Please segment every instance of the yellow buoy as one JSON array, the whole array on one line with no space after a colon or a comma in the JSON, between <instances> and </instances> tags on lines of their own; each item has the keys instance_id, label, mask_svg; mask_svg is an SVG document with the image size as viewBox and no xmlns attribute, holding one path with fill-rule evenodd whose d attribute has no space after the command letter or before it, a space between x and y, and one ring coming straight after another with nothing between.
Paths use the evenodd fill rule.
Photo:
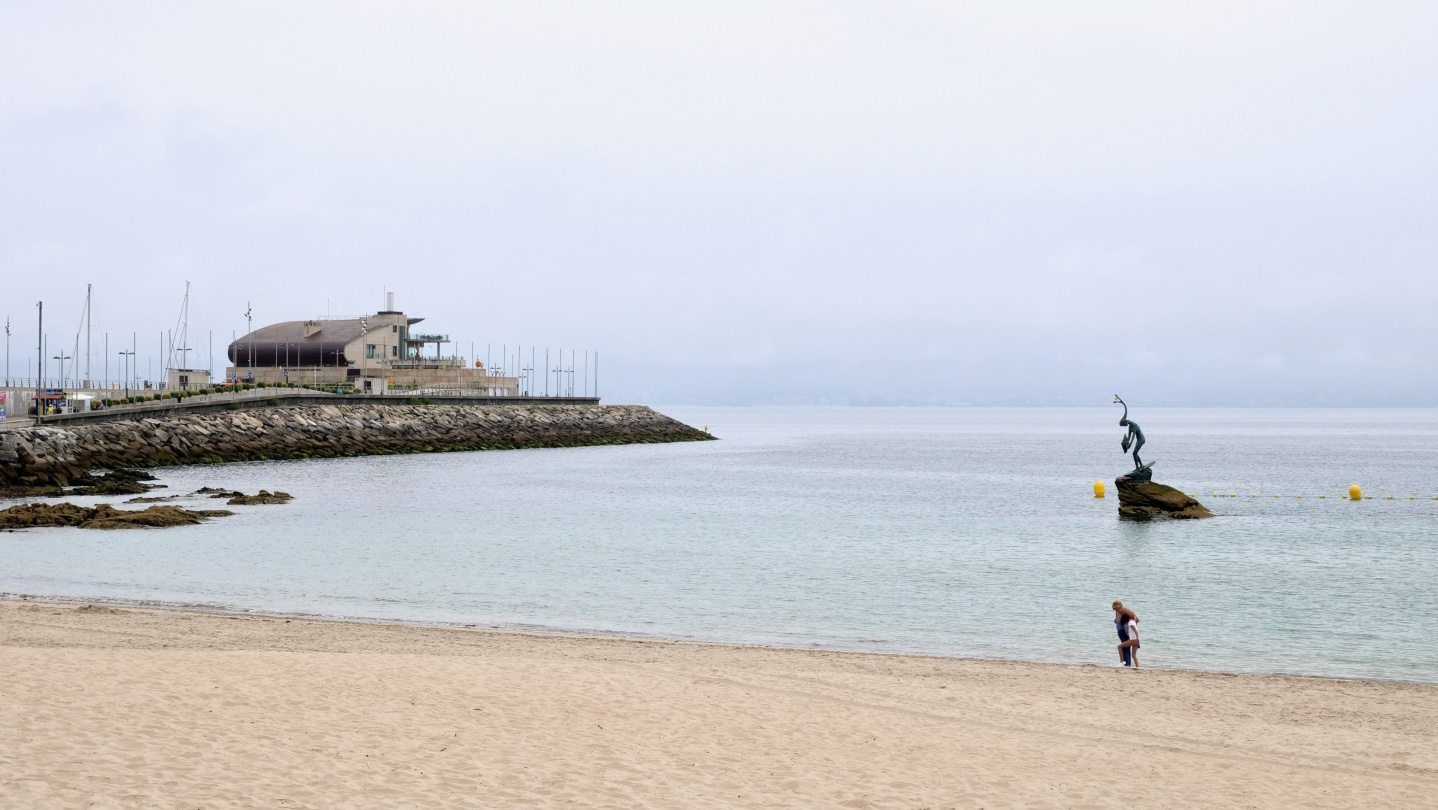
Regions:
<instances>
[{"instance_id":1,"label":"yellow buoy","mask_svg":"<svg viewBox=\"0 0 1438 810\"><path fill-rule=\"evenodd\" d=\"M1296 497L1300 499L1302 498L1302 495L1300 494L1296 496Z\"/></svg>"},{"instance_id":2,"label":"yellow buoy","mask_svg":"<svg viewBox=\"0 0 1438 810\"><path fill-rule=\"evenodd\" d=\"M1327 496L1323 495L1317 496L1321 499L1323 499Z\"/></svg>"},{"instance_id":3,"label":"yellow buoy","mask_svg":"<svg viewBox=\"0 0 1438 810\"><path fill-rule=\"evenodd\" d=\"M1348 494L1350 499L1357 500L1362 499L1362 491L1358 484L1353 484L1348 489Z\"/></svg>"},{"instance_id":4,"label":"yellow buoy","mask_svg":"<svg viewBox=\"0 0 1438 810\"><path fill-rule=\"evenodd\" d=\"M1278 498L1281 496L1277 494L1276 494L1272 497Z\"/></svg>"},{"instance_id":5,"label":"yellow buoy","mask_svg":"<svg viewBox=\"0 0 1438 810\"><path fill-rule=\"evenodd\" d=\"M1388 496L1385 498L1390 500L1394 498L1391 496Z\"/></svg>"},{"instance_id":6,"label":"yellow buoy","mask_svg":"<svg viewBox=\"0 0 1438 810\"><path fill-rule=\"evenodd\" d=\"M1095 498L1105 498L1105 485L1103 481L1095 481L1093 487L1094 494Z\"/></svg>"},{"instance_id":7,"label":"yellow buoy","mask_svg":"<svg viewBox=\"0 0 1438 810\"><path fill-rule=\"evenodd\" d=\"M1230 493L1230 498L1236 497L1236 494L1234 493Z\"/></svg>"}]
</instances>

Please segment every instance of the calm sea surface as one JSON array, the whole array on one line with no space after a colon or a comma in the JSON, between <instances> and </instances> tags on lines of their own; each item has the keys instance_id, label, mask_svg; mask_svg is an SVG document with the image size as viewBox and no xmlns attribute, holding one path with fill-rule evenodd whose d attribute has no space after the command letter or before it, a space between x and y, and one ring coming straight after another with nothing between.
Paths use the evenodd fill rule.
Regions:
<instances>
[{"instance_id":1,"label":"calm sea surface","mask_svg":"<svg viewBox=\"0 0 1438 810\"><path fill-rule=\"evenodd\" d=\"M1094 499L1091 485L1126 471L1117 407L1088 409L661 408L722 438L720 442L254 463L161 470L162 494L189 492L203 485L291 491L298 499L287 506L237 507L239 515L196 527L124 532L45 530L0 534L0 592L237 609L868 650L1114 664L1116 639L1108 604L1118 597L1140 614L1145 665L1438 682L1438 472L1438 410L1142 410L1133 414L1144 426L1156 479L1196 494L1221 517L1201 522L1120 523L1116 498ZM1338 497L1355 481L1375 499L1356 503Z\"/></svg>"}]
</instances>

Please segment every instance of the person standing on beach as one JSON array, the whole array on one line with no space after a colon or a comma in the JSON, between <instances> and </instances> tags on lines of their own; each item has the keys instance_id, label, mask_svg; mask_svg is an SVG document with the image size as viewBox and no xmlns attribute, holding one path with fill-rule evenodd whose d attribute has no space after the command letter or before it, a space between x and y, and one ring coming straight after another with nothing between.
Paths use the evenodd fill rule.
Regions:
<instances>
[{"instance_id":1,"label":"person standing on beach","mask_svg":"<svg viewBox=\"0 0 1438 810\"><path fill-rule=\"evenodd\" d=\"M1135 669L1139 668L1137 655L1140 644L1137 626L1138 618L1131 610L1122 609L1123 614L1120 627L1121 631L1120 636L1122 640L1118 647L1120 655L1124 660L1124 666L1129 666L1131 660L1131 666Z\"/></svg>"},{"instance_id":2,"label":"person standing on beach","mask_svg":"<svg viewBox=\"0 0 1438 810\"><path fill-rule=\"evenodd\" d=\"M1116 600L1111 604L1115 614L1114 620L1120 643L1118 647L1120 661L1123 666L1137 666L1136 656L1130 651L1137 647L1137 632L1136 625L1138 618L1132 610L1125 607L1121 601ZM1130 645L1131 638L1135 643Z\"/></svg>"}]
</instances>

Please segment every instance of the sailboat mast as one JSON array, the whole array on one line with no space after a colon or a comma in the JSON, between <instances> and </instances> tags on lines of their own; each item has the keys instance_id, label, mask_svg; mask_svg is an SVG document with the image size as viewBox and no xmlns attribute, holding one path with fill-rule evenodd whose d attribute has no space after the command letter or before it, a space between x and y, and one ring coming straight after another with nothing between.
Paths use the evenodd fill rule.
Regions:
<instances>
[{"instance_id":1,"label":"sailboat mast","mask_svg":"<svg viewBox=\"0 0 1438 810\"><path fill-rule=\"evenodd\" d=\"M190 282L187 280L184 301L182 307L182 313L183 323L181 336L182 344L183 367L188 368L188 304L190 292Z\"/></svg>"},{"instance_id":2,"label":"sailboat mast","mask_svg":"<svg viewBox=\"0 0 1438 810\"><path fill-rule=\"evenodd\" d=\"M85 386L89 388L91 381L91 371L90 367L91 349L91 315L92 293L92 284L87 284L86 315L86 353L85 376Z\"/></svg>"}]
</instances>

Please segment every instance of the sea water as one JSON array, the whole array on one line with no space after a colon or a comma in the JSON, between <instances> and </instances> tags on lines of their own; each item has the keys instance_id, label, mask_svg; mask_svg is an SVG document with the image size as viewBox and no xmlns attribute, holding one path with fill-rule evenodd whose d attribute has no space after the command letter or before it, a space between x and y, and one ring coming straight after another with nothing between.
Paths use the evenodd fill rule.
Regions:
<instances>
[{"instance_id":1,"label":"sea water","mask_svg":"<svg viewBox=\"0 0 1438 810\"><path fill-rule=\"evenodd\" d=\"M1144 425L1156 479L1195 494L1219 516L1205 521L1120 522L1112 479L1133 465L1120 449L1119 409L684 408L660 409L719 437L715 442L245 463L157 470L166 495L209 487L285 490L297 498L286 506L233 507L239 514L194 527L129 531L37 530L0 534L0 590L13 594L537 630L628 634L684 639L1115 665L1117 640L1109 604L1118 598L1139 613L1143 663L1149 666L1438 682L1438 433L1438 410L1143 410L1132 415ZM1374 499L1354 502L1341 497L1354 482ZM1109 498L1094 498L1093 481L1109 481ZM184 505L213 508L223 503L200 499Z\"/></svg>"}]
</instances>

